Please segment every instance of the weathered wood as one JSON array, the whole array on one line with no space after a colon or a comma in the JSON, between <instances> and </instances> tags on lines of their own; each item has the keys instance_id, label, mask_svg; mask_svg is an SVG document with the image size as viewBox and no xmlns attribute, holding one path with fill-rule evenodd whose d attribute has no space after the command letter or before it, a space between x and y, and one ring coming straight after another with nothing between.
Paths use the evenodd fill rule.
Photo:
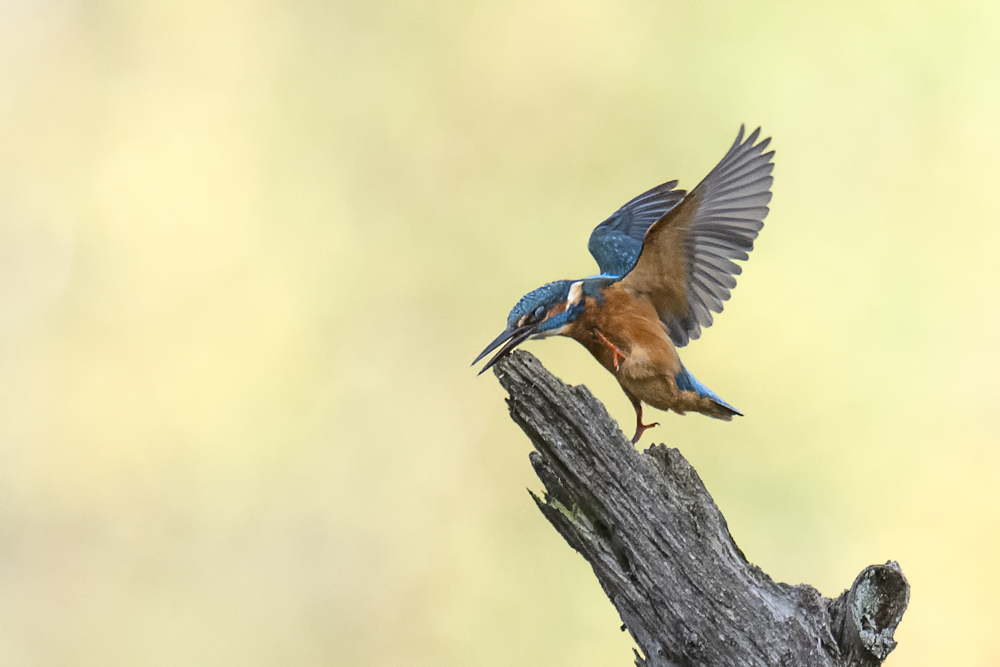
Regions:
<instances>
[{"instance_id":1,"label":"weathered wood","mask_svg":"<svg viewBox=\"0 0 1000 667\"><path fill-rule=\"evenodd\" d=\"M636 655L636 665L653 667L714 666L867 667L880 664L894 647L893 634L908 604L909 586L896 562L870 566L860 573L851 588L834 601L823 597L812 586L779 584L747 560L731 537L725 520L694 469L677 450L657 444L640 454L585 386L569 387L553 376L530 354L517 350L495 367L495 374L509 394L510 415L532 441L531 463L545 487L544 500L532 494L541 511L571 546L588 559L597 577L644 656Z\"/></svg>"}]
</instances>

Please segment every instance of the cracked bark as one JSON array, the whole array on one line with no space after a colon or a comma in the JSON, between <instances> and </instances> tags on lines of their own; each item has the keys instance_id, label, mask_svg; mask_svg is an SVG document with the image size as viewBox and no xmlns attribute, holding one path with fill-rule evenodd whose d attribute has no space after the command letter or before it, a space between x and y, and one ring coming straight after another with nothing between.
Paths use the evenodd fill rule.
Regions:
<instances>
[{"instance_id":1,"label":"cracked bark","mask_svg":"<svg viewBox=\"0 0 1000 667\"><path fill-rule=\"evenodd\" d=\"M909 585L896 562L866 567L837 600L822 597L812 586L777 583L748 561L731 537L725 520L694 469L677 450L657 444L640 454L585 386L569 387L549 373L533 355L517 350L495 366L495 374L509 394L510 415L532 441L531 464L545 487L544 499L532 495L541 511L568 543L589 561L597 578L643 654L636 653L636 665L649 667L718 666L870 667L880 664L896 645L892 637L909 601Z\"/></svg>"}]
</instances>

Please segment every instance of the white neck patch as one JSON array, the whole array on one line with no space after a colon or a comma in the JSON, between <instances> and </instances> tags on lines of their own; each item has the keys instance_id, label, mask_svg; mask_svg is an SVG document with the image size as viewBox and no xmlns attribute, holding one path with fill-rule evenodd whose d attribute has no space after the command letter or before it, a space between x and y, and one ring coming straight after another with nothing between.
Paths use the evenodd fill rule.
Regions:
<instances>
[{"instance_id":1,"label":"white neck patch","mask_svg":"<svg viewBox=\"0 0 1000 667\"><path fill-rule=\"evenodd\" d=\"M567 309L572 306L579 304L583 297L583 281L581 280L573 283L570 288L566 303L567 305Z\"/></svg>"}]
</instances>

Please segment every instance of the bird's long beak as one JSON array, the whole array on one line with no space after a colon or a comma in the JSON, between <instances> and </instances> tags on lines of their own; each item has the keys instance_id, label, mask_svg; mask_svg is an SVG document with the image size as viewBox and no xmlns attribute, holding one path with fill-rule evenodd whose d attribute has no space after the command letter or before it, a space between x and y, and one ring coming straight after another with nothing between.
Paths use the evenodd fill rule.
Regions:
<instances>
[{"instance_id":1,"label":"bird's long beak","mask_svg":"<svg viewBox=\"0 0 1000 667\"><path fill-rule=\"evenodd\" d=\"M537 329L537 325L533 326L508 327L479 354L472 364L473 366L498 347L503 345L499 352L489 360L479 373L480 375L491 367L504 356L535 333Z\"/></svg>"}]
</instances>

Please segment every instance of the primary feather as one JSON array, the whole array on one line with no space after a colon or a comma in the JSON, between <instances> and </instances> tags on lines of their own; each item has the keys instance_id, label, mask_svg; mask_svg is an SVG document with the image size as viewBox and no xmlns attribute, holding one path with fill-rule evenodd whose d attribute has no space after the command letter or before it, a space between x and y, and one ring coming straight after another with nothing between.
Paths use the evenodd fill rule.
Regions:
<instances>
[{"instance_id":1,"label":"primary feather","mask_svg":"<svg viewBox=\"0 0 1000 667\"><path fill-rule=\"evenodd\" d=\"M639 256L621 282L625 288L650 300L675 345L682 346L699 337L702 329L712 325L712 312L720 313L742 269L731 260L746 260L769 209L773 151L763 153L771 139L758 142L759 128L743 141L744 129L741 125L737 139L724 157L697 187L651 226L646 232Z\"/></svg>"}]
</instances>

